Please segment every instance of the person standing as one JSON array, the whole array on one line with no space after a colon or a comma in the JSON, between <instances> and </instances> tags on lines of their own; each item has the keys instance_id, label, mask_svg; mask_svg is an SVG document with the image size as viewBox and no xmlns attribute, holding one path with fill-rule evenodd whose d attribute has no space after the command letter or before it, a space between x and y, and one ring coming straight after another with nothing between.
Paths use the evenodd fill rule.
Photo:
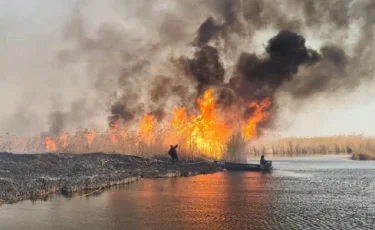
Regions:
<instances>
[{"instance_id":1,"label":"person standing","mask_svg":"<svg viewBox=\"0 0 375 230\"><path fill-rule=\"evenodd\" d=\"M177 150L176 150L178 146L177 144L174 146L172 146L171 144L170 149L168 153L171 157L172 158L172 162L173 164L176 160L176 164L179 160L177 152Z\"/></svg>"}]
</instances>

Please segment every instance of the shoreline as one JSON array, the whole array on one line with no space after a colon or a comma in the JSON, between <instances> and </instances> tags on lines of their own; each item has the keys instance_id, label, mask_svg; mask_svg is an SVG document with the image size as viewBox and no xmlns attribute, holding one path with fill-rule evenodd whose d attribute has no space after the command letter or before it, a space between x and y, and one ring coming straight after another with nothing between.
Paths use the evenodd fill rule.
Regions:
<instances>
[{"instance_id":1,"label":"shoreline","mask_svg":"<svg viewBox=\"0 0 375 230\"><path fill-rule=\"evenodd\" d=\"M266 159L271 160L280 160L299 159L301 160L306 159L327 159L331 158L336 159L338 158L343 159L348 159L353 160L352 158L352 154L315 154L309 155L289 156L274 156L266 154L264 154ZM260 157L257 157L251 156L246 158L248 163L259 162Z\"/></svg>"},{"instance_id":2,"label":"shoreline","mask_svg":"<svg viewBox=\"0 0 375 230\"><path fill-rule=\"evenodd\" d=\"M313 154L299 155L287 156L289 155L279 156L277 155L275 156L271 154L264 154L267 158L273 160L294 159L308 159L329 158L339 158L351 160L356 161L373 161L375 160L375 156L371 155L372 154L352 153L340 153L336 154ZM249 161L257 161L260 159L254 156L250 156L246 158Z\"/></svg>"},{"instance_id":3,"label":"shoreline","mask_svg":"<svg viewBox=\"0 0 375 230\"><path fill-rule=\"evenodd\" d=\"M43 154L24 154L0 153L0 204L10 204L25 200L38 200L53 194L59 193L66 196L81 192L93 192L118 185L133 183L142 179L180 177L186 177L204 174L208 174L223 171L212 163L198 160L187 162L182 161L179 165L173 165L168 158L144 158L136 156L115 154L96 153L78 154L71 154L67 153L53 154L49 153Z\"/></svg>"},{"instance_id":4,"label":"shoreline","mask_svg":"<svg viewBox=\"0 0 375 230\"><path fill-rule=\"evenodd\" d=\"M353 155L351 157L352 160L367 161L374 161L375 159L375 154L361 153L353 153Z\"/></svg>"}]
</instances>

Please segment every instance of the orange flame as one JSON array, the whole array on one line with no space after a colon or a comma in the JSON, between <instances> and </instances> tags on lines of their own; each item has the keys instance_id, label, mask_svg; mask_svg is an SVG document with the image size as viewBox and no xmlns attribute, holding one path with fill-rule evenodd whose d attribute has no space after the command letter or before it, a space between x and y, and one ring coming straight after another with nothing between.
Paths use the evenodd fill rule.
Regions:
<instances>
[{"instance_id":1,"label":"orange flame","mask_svg":"<svg viewBox=\"0 0 375 230\"><path fill-rule=\"evenodd\" d=\"M65 133L59 137L60 141L61 145L62 143L63 148L66 148L68 144L67 138L68 140L68 135L69 134Z\"/></svg>"},{"instance_id":2,"label":"orange flame","mask_svg":"<svg viewBox=\"0 0 375 230\"><path fill-rule=\"evenodd\" d=\"M96 132L93 128L90 132L85 134L85 137L87 141L87 146L90 147L91 147L91 145L96 135Z\"/></svg>"},{"instance_id":3,"label":"orange flame","mask_svg":"<svg viewBox=\"0 0 375 230\"><path fill-rule=\"evenodd\" d=\"M120 134L120 136L121 136L123 141L125 141L127 137L127 133L124 131L123 130Z\"/></svg>"},{"instance_id":4,"label":"orange flame","mask_svg":"<svg viewBox=\"0 0 375 230\"><path fill-rule=\"evenodd\" d=\"M47 136L44 141L45 149L46 152L55 152L57 149L56 145L52 137L48 136Z\"/></svg>"},{"instance_id":5,"label":"orange flame","mask_svg":"<svg viewBox=\"0 0 375 230\"><path fill-rule=\"evenodd\" d=\"M154 126L156 122L156 120L153 114L145 114L143 118L138 127L139 129L138 136L139 134L139 141L142 141L146 143L147 144L151 144L153 137Z\"/></svg>"},{"instance_id":6,"label":"orange flame","mask_svg":"<svg viewBox=\"0 0 375 230\"><path fill-rule=\"evenodd\" d=\"M167 126L163 123L158 123L153 114L147 114L143 116L142 120L138 123L134 135L131 130L133 127L128 130L116 123L112 124L107 134L111 144L110 149L117 151L125 148L126 140L132 141L134 136L137 144L143 143L148 145L153 144L159 144L155 139L159 137L163 138L160 144L163 148L167 148L172 144L179 144L179 151L202 154L207 157L217 159L221 159L226 151L232 136L241 131L245 140L251 140L259 134L259 124L270 116L269 112L269 108L272 104L271 99L267 98L260 102L250 102L249 107L255 112L245 121L241 119L242 111L238 104L225 111L218 109L213 89L208 89L196 101L199 110L194 114L190 114L191 111L184 107L176 108L172 110L172 116ZM56 151L56 146L51 136L45 139L45 149L49 152ZM93 128L90 132L85 134L87 142L87 146L91 147L96 136L96 132ZM60 142L66 149L68 142L68 135L65 134L60 137ZM122 139L122 145L118 146L118 138ZM98 136L98 142L102 136ZM134 146L128 145L132 148Z\"/></svg>"},{"instance_id":7,"label":"orange flame","mask_svg":"<svg viewBox=\"0 0 375 230\"><path fill-rule=\"evenodd\" d=\"M111 124L111 127L109 135L110 139L112 144L117 144L117 135L119 124L117 123L113 123L115 124Z\"/></svg>"},{"instance_id":8,"label":"orange flame","mask_svg":"<svg viewBox=\"0 0 375 230\"><path fill-rule=\"evenodd\" d=\"M254 108L255 110L252 116L250 117L249 117L243 130L244 137L248 140L258 135L257 130L257 124L260 122L265 120L270 115L269 113L264 111L264 109L268 108L272 104L270 98L266 98L259 104L255 102L251 102L249 106L249 108Z\"/></svg>"},{"instance_id":9,"label":"orange flame","mask_svg":"<svg viewBox=\"0 0 375 230\"><path fill-rule=\"evenodd\" d=\"M213 96L214 90L210 89L206 91L205 91L203 95L203 98L199 98L198 97L197 102L200 108L201 114L201 115L204 120L211 121L216 118L216 108L215 110L216 105L215 100Z\"/></svg>"},{"instance_id":10,"label":"orange flame","mask_svg":"<svg viewBox=\"0 0 375 230\"><path fill-rule=\"evenodd\" d=\"M215 98L213 96L214 91L211 89L205 92L202 98L198 98L197 102L200 109L200 115L187 118L186 109L182 108L174 111L174 117L171 121L171 125L180 139L184 140L183 147L190 149L196 149L201 153L207 156L215 158L220 158L225 148L225 144L231 134L229 128L225 126L224 121L219 118L217 114Z\"/></svg>"},{"instance_id":11,"label":"orange flame","mask_svg":"<svg viewBox=\"0 0 375 230\"><path fill-rule=\"evenodd\" d=\"M178 109L174 109L172 112L174 116L174 118L170 121L171 125L174 129L178 131L182 128L181 125L187 122L188 117L187 115L186 108L182 107Z\"/></svg>"}]
</instances>

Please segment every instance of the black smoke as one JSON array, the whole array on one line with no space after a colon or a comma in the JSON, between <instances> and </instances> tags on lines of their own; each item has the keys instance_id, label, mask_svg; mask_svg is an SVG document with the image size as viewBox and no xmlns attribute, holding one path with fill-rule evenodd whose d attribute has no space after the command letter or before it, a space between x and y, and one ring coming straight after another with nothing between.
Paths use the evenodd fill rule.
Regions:
<instances>
[{"instance_id":1,"label":"black smoke","mask_svg":"<svg viewBox=\"0 0 375 230\"><path fill-rule=\"evenodd\" d=\"M126 4L135 5L134 16L140 23L140 28L148 28L151 32L146 36L136 37L116 26L104 24L91 37L85 28L84 20L75 12L65 31L65 38L75 44L75 49L61 52L59 58L64 62L73 62L79 59L87 59L89 72L92 73L95 90L104 98L108 99L108 121L110 125L117 122L130 123L137 121L145 114L153 113L160 122L166 118L172 107L183 105L193 109L196 100L207 88L214 88L217 93L218 103L224 114L230 108L237 109L245 120L254 112L247 107L251 101L259 102L267 98L274 101L278 92L282 91L288 94L296 100L304 101L317 94L335 94L341 90L354 90L373 69L369 64L373 58L374 15L375 4L371 1L336 0L332 1L316 0L299 1L289 0L278 5L269 0L218 0L196 1L176 1L176 7L168 13L162 14L149 1L143 0L140 5L130 1ZM349 28L358 18L364 22L359 27L358 42L349 48L339 41L350 33ZM251 48L257 33L271 28L275 32L263 42L264 46L263 53L255 53ZM308 46L305 36L312 31L325 41L316 51ZM278 107L275 103L269 109L272 115L268 124L272 123L272 118L277 118ZM64 125L64 116L56 116L50 120ZM51 130L61 130L60 126L51 123ZM163 18L161 25L154 25L159 17ZM198 24L192 24L203 15L205 15ZM188 30L194 25L195 34ZM355 50L350 55L348 50ZM159 28L156 34L154 28Z\"/></svg>"},{"instance_id":2,"label":"black smoke","mask_svg":"<svg viewBox=\"0 0 375 230\"><path fill-rule=\"evenodd\" d=\"M215 35L220 29L220 27L212 17L209 17L207 20L202 23L197 32L197 36L195 42L196 45L200 47L208 43Z\"/></svg>"},{"instance_id":3,"label":"black smoke","mask_svg":"<svg viewBox=\"0 0 375 230\"><path fill-rule=\"evenodd\" d=\"M197 89L199 95L206 89L212 86L219 85L224 82L224 75L225 71L219 56L218 50L212 46L206 45L199 48L195 53L193 58L184 60L185 72L187 76L193 76L194 80L197 84Z\"/></svg>"},{"instance_id":4,"label":"black smoke","mask_svg":"<svg viewBox=\"0 0 375 230\"><path fill-rule=\"evenodd\" d=\"M279 32L276 36L270 39L266 48L267 58L259 58L256 54L242 53L239 58L237 65L238 75L240 79L232 78L232 81L240 81L232 86L235 90L239 92L241 96L249 100L258 100L262 98L268 97L272 98L274 94L283 83L290 80L297 73L300 66L311 66L320 61L320 55L317 51L310 49L305 46L305 38L300 35L290 31L284 30Z\"/></svg>"},{"instance_id":5,"label":"black smoke","mask_svg":"<svg viewBox=\"0 0 375 230\"><path fill-rule=\"evenodd\" d=\"M242 109L243 113L242 117L246 119L253 114L254 108L247 108L252 101L261 102L267 98L274 99L275 94L283 84L292 80L297 73L300 67L312 67L321 61L321 54L317 51L306 47L306 41L303 36L294 32L286 30L282 30L275 36L270 39L265 49L266 57L259 57L257 54L244 52L239 56L236 66L236 72L230 79L229 83L224 84L224 69L221 63L218 51L214 47L206 45L198 48L193 59L189 60L188 64L190 72L195 78L198 84L198 92L211 87L220 87L219 102L224 108L237 105ZM340 59L340 54L329 48L325 48L322 53L345 66L345 60ZM276 107L270 106L269 110L277 111ZM323 79L320 83L323 85L327 82ZM198 33L202 33L201 28ZM295 94L295 96L303 96L301 95Z\"/></svg>"}]
</instances>

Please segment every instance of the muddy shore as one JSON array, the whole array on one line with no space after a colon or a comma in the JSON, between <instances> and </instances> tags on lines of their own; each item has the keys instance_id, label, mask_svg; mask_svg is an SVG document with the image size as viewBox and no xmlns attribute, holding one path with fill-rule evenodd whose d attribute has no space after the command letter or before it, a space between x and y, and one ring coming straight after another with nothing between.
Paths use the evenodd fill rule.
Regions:
<instances>
[{"instance_id":1,"label":"muddy shore","mask_svg":"<svg viewBox=\"0 0 375 230\"><path fill-rule=\"evenodd\" d=\"M168 158L159 159L151 158L143 158L135 156L112 154L95 153L85 154L22 154L0 153L0 203L13 203L18 201L30 199L32 200L39 199L54 193L60 193L64 195L68 195L76 192L89 191L107 188L114 185L125 184L140 180L142 178L159 178L189 176L212 173L216 172L221 170L210 163L198 160L196 161L186 162L182 161L177 165L172 164Z\"/></svg>"}]
</instances>

